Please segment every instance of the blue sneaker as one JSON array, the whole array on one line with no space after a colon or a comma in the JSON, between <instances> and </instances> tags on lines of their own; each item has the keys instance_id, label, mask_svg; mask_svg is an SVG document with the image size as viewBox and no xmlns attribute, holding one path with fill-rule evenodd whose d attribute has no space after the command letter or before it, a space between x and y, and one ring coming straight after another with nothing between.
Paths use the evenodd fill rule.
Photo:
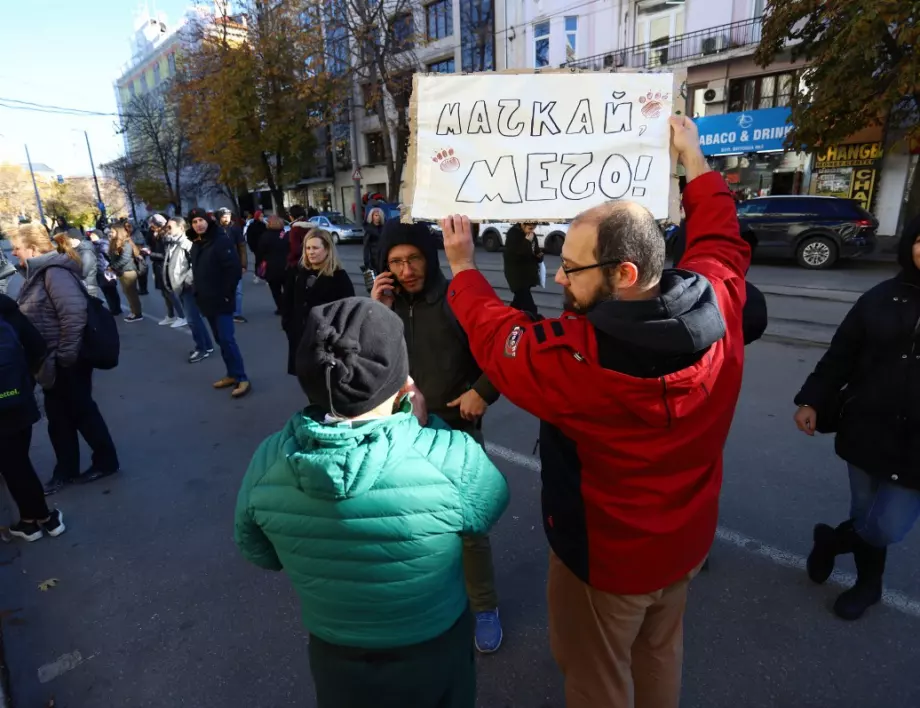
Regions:
<instances>
[{"instance_id":1,"label":"blue sneaker","mask_svg":"<svg viewBox=\"0 0 920 708\"><path fill-rule=\"evenodd\" d=\"M476 613L475 642L476 649L481 653L487 654L497 651L502 643L503 633L498 610L497 608L493 610Z\"/></svg>"}]
</instances>

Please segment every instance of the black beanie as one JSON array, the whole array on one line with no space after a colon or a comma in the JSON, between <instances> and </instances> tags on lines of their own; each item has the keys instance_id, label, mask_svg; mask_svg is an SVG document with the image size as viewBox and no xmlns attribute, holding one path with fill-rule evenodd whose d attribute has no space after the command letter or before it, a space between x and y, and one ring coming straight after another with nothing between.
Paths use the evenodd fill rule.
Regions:
<instances>
[{"instance_id":1,"label":"black beanie","mask_svg":"<svg viewBox=\"0 0 920 708\"><path fill-rule=\"evenodd\" d=\"M369 298L351 297L311 309L296 357L296 373L301 386L311 402L330 414L348 418L357 417L372 410L397 393L405 384L409 375L408 358L401 319L389 308Z\"/></svg>"}]
</instances>

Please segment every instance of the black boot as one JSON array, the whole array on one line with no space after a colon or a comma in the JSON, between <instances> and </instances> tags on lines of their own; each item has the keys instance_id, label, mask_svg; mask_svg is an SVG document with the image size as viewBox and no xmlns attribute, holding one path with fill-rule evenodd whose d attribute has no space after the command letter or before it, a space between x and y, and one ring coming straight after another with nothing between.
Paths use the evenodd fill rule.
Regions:
<instances>
[{"instance_id":1,"label":"black boot","mask_svg":"<svg viewBox=\"0 0 920 708\"><path fill-rule=\"evenodd\" d=\"M833 572L836 556L853 552L859 539L854 529L852 520L847 520L834 529L826 524L818 524L814 527L813 538L813 547L807 559L806 566L809 577L813 582L820 584L825 582Z\"/></svg>"},{"instance_id":2,"label":"black boot","mask_svg":"<svg viewBox=\"0 0 920 708\"><path fill-rule=\"evenodd\" d=\"M886 563L887 547L879 548L871 545L860 539L854 551L854 558L857 570L857 582L853 587L843 592L837 599L834 605L834 612L843 619L850 620L855 620L860 618L868 608L880 601L882 596L882 580Z\"/></svg>"}]
</instances>

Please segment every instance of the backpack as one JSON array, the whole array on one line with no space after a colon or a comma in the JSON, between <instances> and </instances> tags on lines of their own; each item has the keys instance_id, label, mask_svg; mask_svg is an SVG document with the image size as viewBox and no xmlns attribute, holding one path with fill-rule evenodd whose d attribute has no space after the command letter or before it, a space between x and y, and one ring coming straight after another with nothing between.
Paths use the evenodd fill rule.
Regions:
<instances>
[{"instance_id":1,"label":"backpack","mask_svg":"<svg viewBox=\"0 0 920 708\"><path fill-rule=\"evenodd\" d=\"M93 297L87 292L83 283L73 272L65 268L67 272L75 278L87 302L87 320L84 328L79 356L81 360L96 369L105 370L114 369L118 364L120 352L120 339L115 319L100 299Z\"/></svg>"},{"instance_id":2,"label":"backpack","mask_svg":"<svg viewBox=\"0 0 920 708\"><path fill-rule=\"evenodd\" d=\"M0 413L22 410L33 401L33 385L25 352L15 328L0 315Z\"/></svg>"}]
</instances>

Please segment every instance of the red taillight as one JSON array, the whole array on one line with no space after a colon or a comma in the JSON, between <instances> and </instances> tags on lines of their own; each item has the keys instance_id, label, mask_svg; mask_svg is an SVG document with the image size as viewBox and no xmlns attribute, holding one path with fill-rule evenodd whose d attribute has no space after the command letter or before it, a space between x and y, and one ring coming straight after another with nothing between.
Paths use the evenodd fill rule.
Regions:
<instances>
[{"instance_id":1,"label":"red taillight","mask_svg":"<svg viewBox=\"0 0 920 708\"><path fill-rule=\"evenodd\" d=\"M871 220L865 219L855 221L857 226L865 228L873 226L873 222Z\"/></svg>"}]
</instances>

